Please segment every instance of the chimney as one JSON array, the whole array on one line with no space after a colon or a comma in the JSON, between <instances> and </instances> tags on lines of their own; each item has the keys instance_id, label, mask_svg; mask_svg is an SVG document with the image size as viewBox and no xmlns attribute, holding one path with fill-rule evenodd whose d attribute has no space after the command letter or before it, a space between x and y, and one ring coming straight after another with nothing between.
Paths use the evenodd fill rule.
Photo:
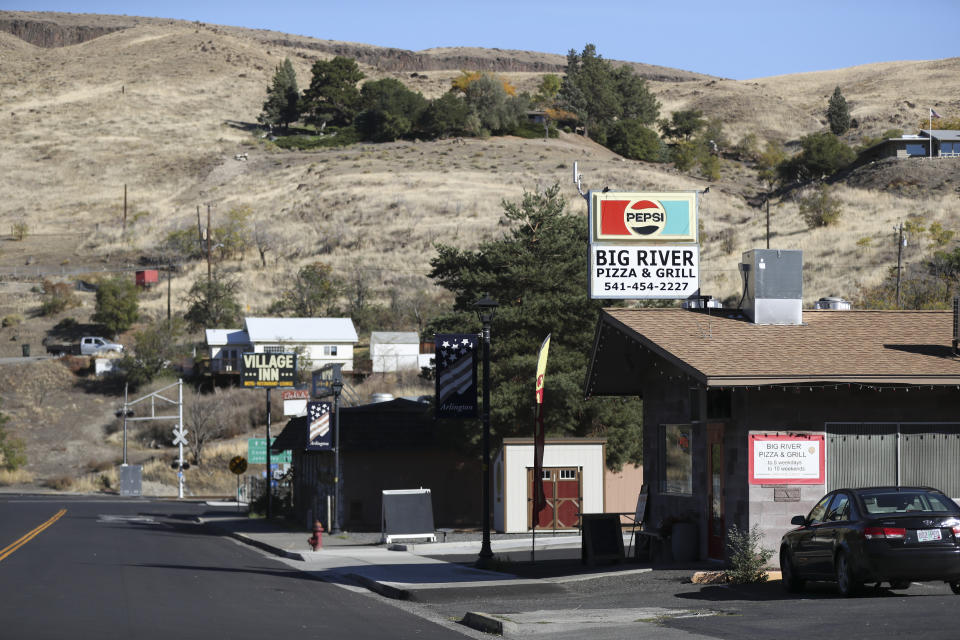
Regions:
<instances>
[{"instance_id":1,"label":"chimney","mask_svg":"<svg viewBox=\"0 0 960 640\"><path fill-rule=\"evenodd\" d=\"M802 325L802 251L796 250L754 249L743 253L739 267L743 281L743 295L742 310L756 324Z\"/></svg>"}]
</instances>

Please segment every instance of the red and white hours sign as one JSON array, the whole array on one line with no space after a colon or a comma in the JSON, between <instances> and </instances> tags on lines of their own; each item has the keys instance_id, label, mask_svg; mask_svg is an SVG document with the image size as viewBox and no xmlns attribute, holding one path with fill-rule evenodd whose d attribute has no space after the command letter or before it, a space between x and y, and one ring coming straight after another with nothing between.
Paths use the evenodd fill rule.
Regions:
<instances>
[{"instance_id":1,"label":"red and white hours sign","mask_svg":"<svg viewBox=\"0 0 960 640\"><path fill-rule=\"evenodd\" d=\"M754 484L823 484L825 479L824 435L770 435L750 434L749 439L749 483Z\"/></svg>"}]
</instances>

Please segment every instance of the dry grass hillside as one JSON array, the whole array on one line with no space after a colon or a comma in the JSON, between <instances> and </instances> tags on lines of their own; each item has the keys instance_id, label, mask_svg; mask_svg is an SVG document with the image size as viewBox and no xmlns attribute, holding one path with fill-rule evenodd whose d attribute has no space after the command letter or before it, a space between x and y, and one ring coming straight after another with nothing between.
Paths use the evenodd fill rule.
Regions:
<instances>
[{"instance_id":1,"label":"dry grass hillside","mask_svg":"<svg viewBox=\"0 0 960 640\"><path fill-rule=\"evenodd\" d=\"M194 226L209 204L215 226L232 208L250 206L258 225L269 227L282 240L263 266L255 252L222 265L243 280L242 304L249 314L263 313L281 284L303 264L322 259L347 281L364 281L376 296L400 306L444 298L426 276L436 241L467 247L502 233L500 201L559 181L573 210L585 214L587 208L570 181L572 162L579 161L587 189L712 189L702 200L703 246L701 263L704 293L727 299L738 297L741 288L736 266L741 251L764 245L764 214L748 203L762 189L753 167L726 159L716 183L665 165L628 161L580 136L565 134L549 141L500 138L361 144L312 152L285 152L256 134L254 125L276 65L290 57L302 88L309 83L312 61L339 54L356 55L367 78L394 77L428 97L440 96L462 68L493 69L524 90L533 90L542 75L562 69L564 57L528 52L452 48L407 52L249 29L126 16L0 12L0 136L4 141L0 172L0 315L19 314L27 320L20 327L0 329L0 356L18 356L21 342L38 339L53 322L33 317L40 303L35 286L43 275L59 278L129 267L144 257L164 259L159 243L172 230ZM789 143L824 127L827 100L836 85L841 86L859 126L847 135L850 142L897 127L911 133L932 106L945 115L960 113L960 59L885 63L832 71L740 81L634 63L662 103L661 115L692 107L721 120L732 144L748 134ZM772 209L773 247L805 250L804 294L809 302L825 295L855 296L862 286L877 283L897 258L891 228L909 215L958 230L956 211L960 174L954 161L931 190L891 191L866 178L836 188L846 210L838 226L808 231L793 200L775 201ZM189 264L172 279L174 311L182 313L184 294L205 265ZM166 312L165 290L147 294L142 305L154 315ZM906 261L920 261L931 248L919 237L906 249ZM101 429L111 407L99 403L84 410ZM5 234L18 220L28 223L29 233L20 242ZM33 418L27 404L14 410L14 431ZM74 38L69 46L38 46L8 32L15 23L31 41L49 45ZM128 190L127 228L122 228L124 184ZM93 304L86 293L84 312L88 314ZM18 403L8 393L6 410Z\"/></svg>"}]
</instances>

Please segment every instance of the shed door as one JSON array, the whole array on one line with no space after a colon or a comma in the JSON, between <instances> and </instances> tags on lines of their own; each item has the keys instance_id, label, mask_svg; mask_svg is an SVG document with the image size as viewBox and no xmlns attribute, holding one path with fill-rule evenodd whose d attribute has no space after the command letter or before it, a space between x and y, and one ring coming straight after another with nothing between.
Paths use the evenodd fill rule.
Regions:
<instances>
[{"instance_id":1,"label":"shed door","mask_svg":"<svg viewBox=\"0 0 960 640\"><path fill-rule=\"evenodd\" d=\"M582 469L575 467L566 467L562 468L543 468L543 483L547 506L538 514L537 529L576 529L579 525L579 515L582 503ZM528 528L532 528L533 520L532 506L533 488L533 468L527 468L527 480Z\"/></svg>"}]
</instances>

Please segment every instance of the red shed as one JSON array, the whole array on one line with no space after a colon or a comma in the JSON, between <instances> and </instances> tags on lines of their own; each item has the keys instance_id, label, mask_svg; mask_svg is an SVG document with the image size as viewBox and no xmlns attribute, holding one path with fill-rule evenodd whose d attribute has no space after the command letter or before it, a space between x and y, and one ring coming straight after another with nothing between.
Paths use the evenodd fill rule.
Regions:
<instances>
[{"instance_id":1,"label":"red shed","mask_svg":"<svg viewBox=\"0 0 960 640\"><path fill-rule=\"evenodd\" d=\"M145 270L140 270L136 272L136 285L139 287L143 287L148 288L158 283L159 279L158 274L158 270L154 269L149 269Z\"/></svg>"}]
</instances>

